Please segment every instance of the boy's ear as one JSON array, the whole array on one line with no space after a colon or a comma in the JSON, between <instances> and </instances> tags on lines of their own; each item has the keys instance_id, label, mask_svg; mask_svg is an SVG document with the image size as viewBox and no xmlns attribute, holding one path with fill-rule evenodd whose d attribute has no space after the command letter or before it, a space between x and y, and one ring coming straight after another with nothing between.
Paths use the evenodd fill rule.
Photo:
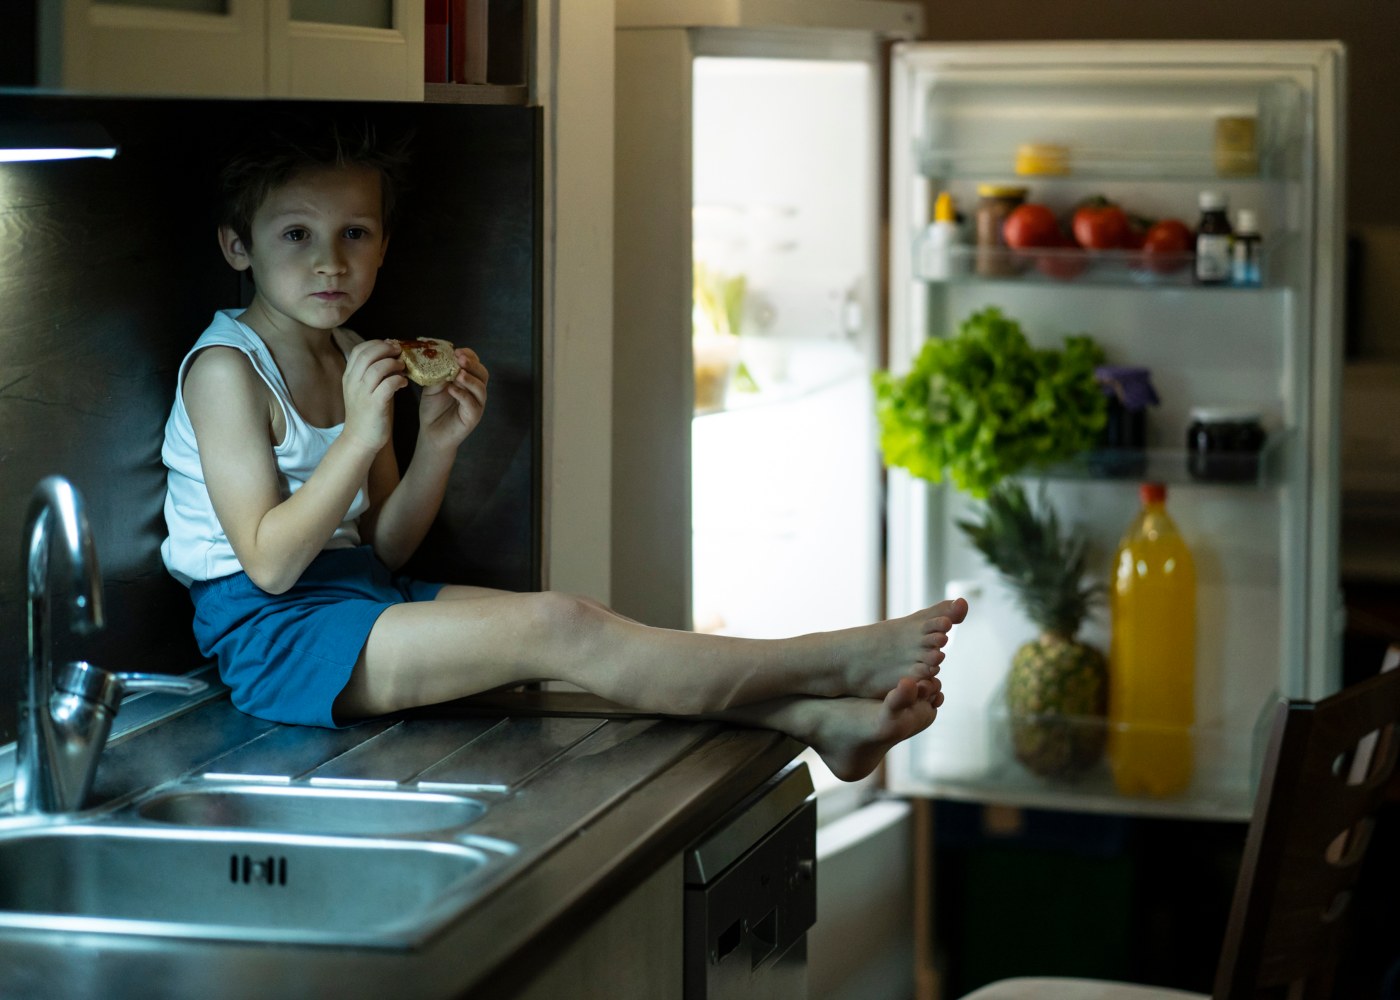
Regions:
<instances>
[{"instance_id":1,"label":"boy's ear","mask_svg":"<svg viewBox=\"0 0 1400 1000\"><path fill-rule=\"evenodd\" d=\"M230 226L219 226L218 231L218 239L221 250L225 259L231 267L238 271L243 271L251 268L251 261L248 250L243 241Z\"/></svg>"}]
</instances>

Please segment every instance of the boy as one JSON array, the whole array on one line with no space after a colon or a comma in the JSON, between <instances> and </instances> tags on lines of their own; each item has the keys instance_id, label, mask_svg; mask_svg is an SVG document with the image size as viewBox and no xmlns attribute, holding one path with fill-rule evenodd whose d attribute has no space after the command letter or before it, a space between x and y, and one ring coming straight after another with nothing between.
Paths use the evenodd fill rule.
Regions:
<instances>
[{"instance_id":1,"label":"boy","mask_svg":"<svg viewBox=\"0 0 1400 1000\"><path fill-rule=\"evenodd\" d=\"M323 144L283 143L233 162L223 175L225 201L217 238L228 264L253 276L254 298L247 310L220 311L183 362L161 456L168 467L166 566L191 590L200 651L216 658L238 708L280 722L329 726L529 681L559 679L642 711L707 717L777 729L815 747L837 775L851 780L873 770L890 746L930 725L943 698L937 674L948 632L967 612L961 598L896 621L781 640L751 640L655 629L619 616L592 600L556 593L513 593L466 586L429 584L393 575L420 544L441 504L455 453L483 418L490 375L472 349L456 349L460 372L451 384L422 390L414 456L400 479L391 438L392 400L407 384L396 341L365 341L341 325L368 299L387 250L399 160L376 149L369 136L349 141L338 133Z\"/></svg>"}]
</instances>

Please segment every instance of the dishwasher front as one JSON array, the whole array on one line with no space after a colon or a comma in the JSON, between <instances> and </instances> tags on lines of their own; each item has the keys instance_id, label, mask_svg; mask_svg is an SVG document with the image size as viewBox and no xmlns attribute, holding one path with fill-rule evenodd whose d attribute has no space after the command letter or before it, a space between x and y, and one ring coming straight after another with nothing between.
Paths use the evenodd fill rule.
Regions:
<instances>
[{"instance_id":1,"label":"dishwasher front","mask_svg":"<svg viewBox=\"0 0 1400 1000\"><path fill-rule=\"evenodd\" d=\"M784 769L753 793L686 850L684 862L684 997L688 1000L802 1000L807 997L807 931L816 921L816 803L808 765L799 761Z\"/></svg>"}]
</instances>

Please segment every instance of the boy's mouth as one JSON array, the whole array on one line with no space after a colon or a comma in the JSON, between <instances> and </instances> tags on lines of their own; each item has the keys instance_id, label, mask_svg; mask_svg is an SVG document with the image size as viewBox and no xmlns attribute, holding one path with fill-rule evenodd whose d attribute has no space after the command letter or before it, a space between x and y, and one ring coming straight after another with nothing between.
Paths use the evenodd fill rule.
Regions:
<instances>
[{"instance_id":1,"label":"boy's mouth","mask_svg":"<svg viewBox=\"0 0 1400 1000\"><path fill-rule=\"evenodd\" d=\"M324 301L331 301L346 297L347 293L335 290L329 290L313 293L313 296Z\"/></svg>"}]
</instances>

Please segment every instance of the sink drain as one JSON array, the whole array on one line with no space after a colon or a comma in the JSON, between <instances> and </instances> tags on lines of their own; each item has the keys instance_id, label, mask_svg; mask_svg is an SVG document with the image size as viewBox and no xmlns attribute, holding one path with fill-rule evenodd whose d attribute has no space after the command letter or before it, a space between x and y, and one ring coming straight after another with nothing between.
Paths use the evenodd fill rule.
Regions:
<instances>
[{"instance_id":1,"label":"sink drain","mask_svg":"<svg viewBox=\"0 0 1400 1000\"><path fill-rule=\"evenodd\" d=\"M258 858L245 854L232 854L229 863L229 880L236 884L260 884L285 886L287 882L287 862L285 857L268 856L264 858Z\"/></svg>"}]
</instances>

